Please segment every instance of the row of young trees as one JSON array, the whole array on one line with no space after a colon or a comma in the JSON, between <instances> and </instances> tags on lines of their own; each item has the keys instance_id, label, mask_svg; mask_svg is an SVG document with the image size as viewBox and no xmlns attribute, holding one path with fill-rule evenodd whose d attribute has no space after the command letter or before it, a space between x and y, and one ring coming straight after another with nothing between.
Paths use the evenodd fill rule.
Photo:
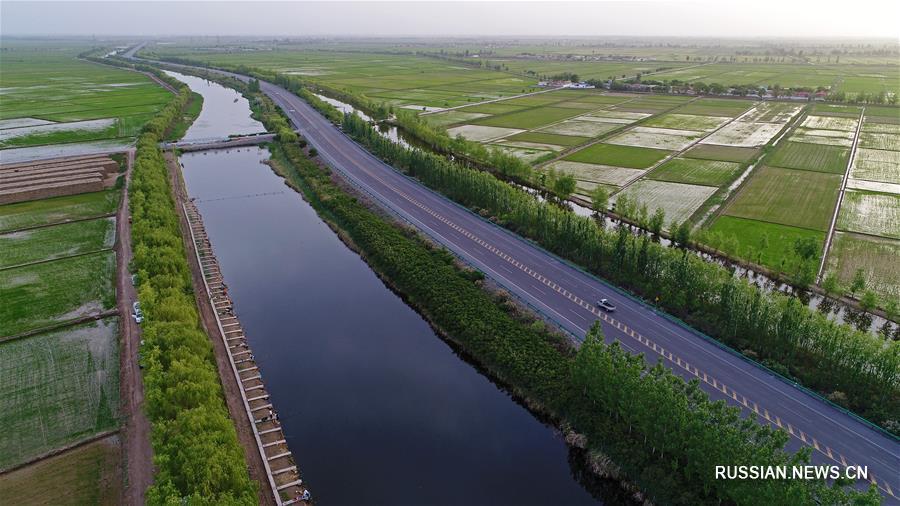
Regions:
<instances>
[{"instance_id":1,"label":"row of young trees","mask_svg":"<svg viewBox=\"0 0 900 506\"><path fill-rule=\"evenodd\" d=\"M750 352L771 367L826 395L840 392L850 399L850 408L877 423L885 424L900 413L900 345L831 321L788 296L763 291L745 280L736 278L728 270L679 249L661 246L648 238L635 236L624 229L612 233L601 228L596 221L546 203L483 172L472 170L425 151L407 149L382 136L355 115L344 115L343 129L379 156L457 202L494 217L507 228L535 240L544 247L649 300L655 300L664 309L736 349Z\"/></svg>"},{"instance_id":2,"label":"row of young trees","mask_svg":"<svg viewBox=\"0 0 900 506\"><path fill-rule=\"evenodd\" d=\"M830 487L821 482L809 482L790 480L717 480L713 469L721 465L793 466L808 463L810 452L808 446L792 456L783 449L789 437L786 433L741 416L738 407L730 407L721 401L711 402L696 380L687 383L659 362L650 368L642 358L624 351L617 342L607 345L598 321L589 332L577 355L572 368L572 387L582 395L584 406L579 410L596 419L599 412L635 445L669 463L671 472L723 502L735 504L880 504L881 495L873 485L865 495L842 488L846 481Z\"/></svg>"},{"instance_id":3,"label":"row of young trees","mask_svg":"<svg viewBox=\"0 0 900 506\"><path fill-rule=\"evenodd\" d=\"M588 436L589 446L610 455L653 501L662 504L698 504L711 503L760 504L770 501L802 504L878 504L880 496L875 488L865 494L815 481L779 481L749 482L714 480L715 465L787 464L808 462L808 451L792 457L782 449L788 436L739 417L737 409L710 402L695 382L689 385L661 366L648 370L641 357L628 355L616 346L605 346L599 327L595 327L577 355L538 322L517 312L503 297L492 296L480 287L481 275L459 269L445 250L433 248L409 230L393 224L372 212L333 182L330 174L303 155L300 144L279 141L274 154L290 183L301 190L317 212L348 236L369 264L411 303L478 362L515 391L556 418L566 420ZM282 121L272 103L263 107L263 122L272 129Z\"/></svg>"},{"instance_id":4,"label":"row of young trees","mask_svg":"<svg viewBox=\"0 0 900 506\"><path fill-rule=\"evenodd\" d=\"M190 98L190 89L156 70L150 69L159 78L174 86L178 91L177 96L147 124L138 140L129 193L132 221L133 269L137 272L139 299L146 318L142 325L141 361L146 398L145 411L152 425L151 440L156 471L153 484L147 491L147 504L257 504L257 485L249 477L243 452L227 410L209 338L201 329L193 294L191 278L165 161L158 145L167 130L181 117L183 108Z\"/></svg>"}]
</instances>

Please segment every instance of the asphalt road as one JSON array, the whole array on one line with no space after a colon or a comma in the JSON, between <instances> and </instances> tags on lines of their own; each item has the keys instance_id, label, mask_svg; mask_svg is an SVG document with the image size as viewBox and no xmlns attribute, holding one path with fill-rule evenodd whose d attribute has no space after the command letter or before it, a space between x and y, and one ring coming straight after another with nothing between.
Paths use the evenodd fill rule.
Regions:
<instances>
[{"instance_id":1,"label":"asphalt road","mask_svg":"<svg viewBox=\"0 0 900 506\"><path fill-rule=\"evenodd\" d=\"M697 332L678 323L642 302L629 298L610 285L574 267L520 237L485 220L391 168L351 140L304 101L281 87L263 81L260 88L288 114L295 126L331 167L390 211L404 219L580 338L599 317L608 341L616 340L633 353L644 353L649 362L660 360L685 379L698 378L712 399L722 399L748 413L757 413L760 421L784 428L792 435L787 448L797 450L804 444L813 448L813 463L823 465L867 465L870 481L876 481L888 504L900 504L900 443L889 436L720 347ZM607 315L595 307L599 298L610 298L617 306L617 312ZM246 80L244 76L222 72Z\"/></svg>"}]
</instances>

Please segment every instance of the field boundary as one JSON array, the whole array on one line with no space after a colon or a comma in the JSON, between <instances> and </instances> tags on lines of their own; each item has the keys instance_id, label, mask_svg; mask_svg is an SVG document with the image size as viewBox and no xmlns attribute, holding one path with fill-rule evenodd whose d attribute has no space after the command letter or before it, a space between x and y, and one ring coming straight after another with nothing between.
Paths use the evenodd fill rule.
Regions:
<instances>
[{"instance_id":1,"label":"field boundary","mask_svg":"<svg viewBox=\"0 0 900 506\"><path fill-rule=\"evenodd\" d=\"M16 334L5 336L0 336L0 344L24 338L43 333L61 329L79 324L102 319L114 316L119 316L117 309L109 309L101 312L83 316L78 318L61 322Z\"/></svg>"},{"instance_id":2,"label":"field boundary","mask_svg":"<svg viewBox=\"0 0 900 506\"><path fill-rule=\"evenodd\" d=\"M817 286L821 281L823 272L825 268L829 251L830 251L838 218L850 176L850 172L858 150L859 137L865 116L866 105L862 105L850 155L842 178L842 182L839 193L823 248L822 257L817 272L815 283Z\"/></svg>"},{"instance_id":3,"label":"field boundary","mask_svg":"<svg viewBox=\"0 0 900 506\"><path fill-rule=\"evenodd\" d=\"M807 115L806 107L804 107L796 116L793 120L788 122L779 134L770 143L763 146L757 157L749 162L746 170L734 182L739 182L737 187L732 190L719 205L700 221L698 227L706 227L714 223L716 219L723 215L734 201L746 187L749 180L754 176L753 172L759 167L764 165L763 162L769 155L768 149L777 145L784 137L793 132ZM733 182L729 189L736 183Z\"/></svg>"},{"instance_id":4,"label":"field boundary","mask_svg":"<svg viewBox=\"0 0 900 506\"><path fill-rule=\"evenodd\" d=\"M62 260L81 257L115 250L113 246L96 250L52 258L48 258L4 267L0 267L0 272L14 269L27 267Z\"/></svg>"},{"instance_id":5,"label":"field boundary","mask_svg":"<svg viewBox=\"0 0 900 506\"><path fill-rule=\"evenodd\" d=\"M0 470L0 478L12 472L37 463L48 458L56 456L74 449L108 437L119 433L121 429L117 428L104 431L53 449L36 456L31 459L17 464L8 468Z\"/></svg>"},{"instance_id":6,"label":"field boundary","mask_svg":"<svg viewBox=\"0 0 900 506\"><path fill-rule=\"evenodd\" d=\"M688 145L677 151L671 153L649 167L643 172L620 187L613 195L621 193L638 181L643 179L664 164L680 156L717 132L739 120L754 110L757 105L753 105L737 117L734 117L728 121L689 143ZM661 116L661 114L656 114L647 118L647 119ZM685 106L693 101L689 101L684 104ZM699 185L702 186L712 186L710 185ZM758 102L753 103L758 105ZM689 215L688 219L692 218Z\"/></svg>"},{"instance_id":7,"label":"field boundary","mask_svg":"<svg viewBox=\"0 0 900 506\"><path fill-rule=\"evenodd\" d=\"M699 96L668 109L662 110L651 115L628 124L624 124L619 128L606 132L586 143L568 148L558 152L554 158L541 163L534 167L536 169L541 169L551 164L562 160L566 157L578 151L584 150L614 136L639 126L652 119L665 114L671 113L677 109L692 103L703 97ZM635 97L621 103L630 102L642 97ZM622 103L610 105L620 105ZM580 116L589 114L585 113ZM647 149L655 149L653 148L644 148Z\"/></svg>"},{"instance_id":8,"label":"field boundary","mask_svg":"<svg viewBox=\"0 0 900 506\"><path fill-rule=\"evenodd\" d=\"M30 226L0 231L0 235L4 235L14 233L27 231L44 228L47 228L55 226L86 221L91 221L103 218L110 218L118 216L116 212L88 217L58 221L51 223Z\"/></svg>"}]
</instances>

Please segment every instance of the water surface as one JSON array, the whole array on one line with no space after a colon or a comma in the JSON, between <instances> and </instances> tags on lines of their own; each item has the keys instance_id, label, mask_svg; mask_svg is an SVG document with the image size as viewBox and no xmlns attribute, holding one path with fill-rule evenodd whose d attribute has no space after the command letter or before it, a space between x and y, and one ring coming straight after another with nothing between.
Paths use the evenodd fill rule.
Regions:
<instances>
[{"instance_id":1,"label":"water surface","mask_svg":"<svg viewBox=\"0 0 900 506\"><path fill-rule=\"evenodd\" d=\"M422 318L389 290L357 255L346 247L308 204L265 165L266 150L256 147L192 153L181 156L188 191L200 210L231 295L306 482L323 504L587 504L596 502L572 476L566 446L556 431L540 422L445 344Z\"/></svg>"}]
</instances>

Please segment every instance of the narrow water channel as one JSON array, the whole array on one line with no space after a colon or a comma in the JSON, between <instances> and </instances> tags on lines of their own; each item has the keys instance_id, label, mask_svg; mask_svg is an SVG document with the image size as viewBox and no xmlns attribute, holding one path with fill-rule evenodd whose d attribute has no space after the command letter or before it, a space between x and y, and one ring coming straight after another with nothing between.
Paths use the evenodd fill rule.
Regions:
<instances>
[{"instance_id":1,"label":"narrow water channel","mask_svg":"<svg viewBox=\"0 0 900 506\"><path fill-rule=\"evenodd\" d=\"M597 502L575 477L581 473L560 435L537 419L443 342L420 316L389 290L357 255L346 247L307 203L263 163L269 156L265 149L255 147L184 154L181 158L187 189L200 210L231 295L304 478L322 504L591 504ZM246 112L226 104L220 112L226 124L239 125L247 122ZM217 86L185 79L194 90L202 94ZM211 137L200 127L188 135Z\"/></svg>"}]
</instances>

